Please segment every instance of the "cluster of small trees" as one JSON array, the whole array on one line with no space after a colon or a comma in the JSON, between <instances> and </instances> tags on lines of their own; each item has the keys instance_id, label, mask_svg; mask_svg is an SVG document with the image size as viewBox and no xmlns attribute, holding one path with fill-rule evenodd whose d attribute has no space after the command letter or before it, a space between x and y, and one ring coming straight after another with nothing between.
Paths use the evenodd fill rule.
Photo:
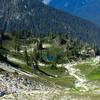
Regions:
<instances>
[{"instance_id":1,"label":"cluster of small trees","mask_svg":"<svg viewBox=\"0 0 100 100\"><path fill-rule=\"evenodd\" d=\"M58 38L59 44L60 46L64 45L66 48L66 50L63 49L65 48L61 48L57 47L56 46L45 50L45 55L45 56L49 57L47 56L52 55L54 56L54 58L51 62L50 60L51 67L52 69L56 69L57 62L58 63L62 63L67 61L76 60L77 58L81 58L83 56L87 56L85 55L81 55L80 53L84 46L85 48L86 44L80 41L72 39L72 38L67 36L67 34L63 35L60 33L56 36L56 34L54 39L54 36L53 38L51 34L47 36L49 40L50 38L51 40L51 41L56 38ZM43 40L42 42L43 36L41 39L41 35L39 35L37 44L37 47L34 51L33 55L32 62L34 62L34 66L35 64L38 69L38 61L42 61L42 58L44 55L42 52L44 52L44 50L42 46L43 42ZM99 50L95 47L96 48L91 48L98 52ZM86 47L90 47L89 45Z\"/></svg>"}]
</instances>

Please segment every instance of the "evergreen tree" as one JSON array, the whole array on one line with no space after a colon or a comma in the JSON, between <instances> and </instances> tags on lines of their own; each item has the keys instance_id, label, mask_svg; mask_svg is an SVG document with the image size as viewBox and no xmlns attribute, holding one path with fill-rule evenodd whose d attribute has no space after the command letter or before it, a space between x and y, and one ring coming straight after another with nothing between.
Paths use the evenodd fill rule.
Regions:
<instances>
[{"instance_id":1,"label":"evergreen tree","mask_svg":"<svg viewBox=\"0 0 100 100\"><path fill-rule=\"evenodd\" d=\"M38 61L39 57L38 54L38 50L36 49L34 49L33 55L33 59L35 64L34 67L36 69L38 69Z\"/></svg>"},{"instance_id":2,"label":"evergreen tree","mask_svg":"<svg viewBox=\"0 0 100 100\"><path fill-rule=\"evenodd\" d=\"M52 65L51 64L51 69L57 69L57 63L56 58L57 60L56 55L54 59L51 63Z\"/></svg>"},{"instance_id":3,"label":"evergreen tree","mask_svg":"<svg viewBox=\"0 0 100 100\"><path fill-rule=\"evenodd\" d=\"M27 51L27 48L25 46L25 56L26 64L29 65L29 59Z\"/></svg>"},{"instance_id":4,"label":"evergreen tree","mask_svg":"<svg viewBox=\"0 0 100 100\"><path fill-rule=\"evenodd\" d=\"M14 37L16 37L17 31L15 30L14 29L11 33L12 37L16 38Z\"/></svg>"},{"instance_id":5,"label":"evergreen tree","mask_svg":"<svg viewBox=\"0 0 100 100\"><path fill-rule=\"evenodd\" d=\"M15 51L19 52L20 50L20 38L21 36L20 31L13 30L11 34L12 34L12 37L14 37L14 41L15 47L14 46Z\"/></svg>"},{"instance_id":6,"label":"evergreen tree","mask_svg":"<svg viewBox=\"0 0 100 100\"><path fill-rule=\"evenodd\" d=\"M39 38L37 44L37 48L38 50L42 50L43 49L42 42L42 36L39 32Z\"/></svg>"},{"instance_id":7,"label":"evergreen tree","mask_svg":"<svg viewBox=\"0 0 100 100\"><path fill-rule=\"evenodd\" d=\"M4 32L1 28L0 31L0 49L4 48L3 47L3 40Z\"/></svg>"},{"instance_id":8,"label":"evergreen tree","mask_svg":"<svg viewBox=\"0 0 100 100\"><path fill-rule=\"evenodd\" d=\"M35 36L34 30L31 30L30 32L30 36L32 37L36 37Z\"/></svg>"}]
</instances>

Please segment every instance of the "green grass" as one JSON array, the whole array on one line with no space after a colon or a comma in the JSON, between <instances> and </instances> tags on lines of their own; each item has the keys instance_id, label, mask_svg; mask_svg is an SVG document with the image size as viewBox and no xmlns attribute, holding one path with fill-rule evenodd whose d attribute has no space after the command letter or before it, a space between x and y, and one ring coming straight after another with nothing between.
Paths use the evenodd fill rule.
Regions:
<instances>
[{"instance_id":1,"label":"green grass","mask_svg":"<svg viewBox=\"0 0 100 100\"><path fill-rule=\"evenodd\" d=\"M95 65L93 66L89 64L85 63L86 64L83 64L75 66L75 68L80 69L81 73L87 76L86 77L86 78L91 81L94 80L100 80L100 64Z\"/></svg>"},{"instance_id":2,"label":"green grass","mask_svg":"<svg viewBox=\"0 0 100 100\"><path fill-rule=\"evenodd\" d=\"M65 88L70 88L74 87L75 81L74 83L75 79L72 77L64 77L60 78L50 79L49 80Z\"/></svg>"},{"instance_id":3,"label":"green grass","mask_svg":"<svg viewBox=\"0 0 100 100\"><path fill-rule=\"evenodd\" d=\"M62 75L64 75L66 70L64 67L56 68L57 69L52 69L51 66L45 67L46 66L42 67L39 67L40 69L48 73L50 73L54 75L57 75L59 77Z\"/></svg>"},{"instance_id":4,"label":"green grass","mask_svg":"<svg viewBox=\"0 0 100 100\"><path fill-rule=\"evenodd\" d=\"M27 64L20 64L13 62L14 64L18 65L18 66L21 70L25 72L29 72L35 74L43 80L45 80L52 83L52 82L63 87L64 88L70 88L74 87L75 82L75 78L71 76L67 73L66 74L66 69L63 67L55 69L51 69L50 66L46 67L45 66L43 67L39 67L40 69L47 73L52 75L56 75L58 77L56 78L51 78L47 76L42 73L38 72L31 67L26 65Z\"/></svg>"},{"instance_id":5,"label":"green grass","mask_svg":"<svg viewBox=\"0 0 100 100\"><path fill-rule=\"evenodd\" d=\"M87 74L87 78L90 80L100 80L100 73L92 73L88 75Z\"/></svg>"},{"instance_id":6,"label":"green grass","mask_svg":"<svg viewBox=\"0 0 100 100\"><path fill-rule=\"evenodd\" d=\"M33 73L42 78L48 80L46 81L54 82L54 83L63 87L67 87L70 88L74 87L75 82L75 78L71 76L67 73L66 74L66 69L63 67L55 69L51 69L51 67L49 66L47 67L43 66L45 67L40 67L40 69L47 73L55 76L56 74L57 78L51 78L39 72L35 71L32 67L28 66L25 64L20 64L16 62L12 62L15 64L19 67L22 71L27 72ZM14 57L24 61L24 56L22 54L14 53L16 52L11 52L8 54Z\"/></svg>"},{"instance_id":7,"label":"green grass","mask_svg":"<svg viewBox=\"0 0 100 100\"><path fill-rule=\"evenodd\" d=\"M11 56L20 60L26 61L25 60L25 56L21 53L17 53L12 51L12 53L10 50L9 55Z\"/></svg>"},{"instance_id":8,"label":"green grass","mask_svg":"<svg viewBox=\"0 0 100 100\"><path fill-rule=\"evenodd\" d=\"M88 64L79 64L81 65L74 66L74 68L78 69L82 72L81 73L86 75L89 74L93 69L94 71L94 67Z\"/></svg>"},{"instance_id":9,"label":"green grass","mask_svg":"<svg viewBox=\"0 0 100 100\"><path fill-rule=\"evenodd\" d=\"M65 68L63 67L55 69L54 70L49 67L47 67L43 66L45 67L40 67L40 69L52 75L56 75L57 77L58 78L53 78L47 77L42 74L41 76L48 80L48 81L53 82L56 84L61 86L65 88L70 88L74 87L75 82L75 78L71 76L67 73Z\"/></svg>"},{"instance_id":10,"label":"green grass","mask_svg":"<svg viewBox=\"0 0 100 100\"><path fill-rule=\"evenodd\" d=\"M17 66L18 66L18 69L19 67L22 71L27 72L34 73L34 69L32 67L28 66L25 64L20 64L16 62L12 61L8 61L11 62Z\"/></svg>"}]
</instances>

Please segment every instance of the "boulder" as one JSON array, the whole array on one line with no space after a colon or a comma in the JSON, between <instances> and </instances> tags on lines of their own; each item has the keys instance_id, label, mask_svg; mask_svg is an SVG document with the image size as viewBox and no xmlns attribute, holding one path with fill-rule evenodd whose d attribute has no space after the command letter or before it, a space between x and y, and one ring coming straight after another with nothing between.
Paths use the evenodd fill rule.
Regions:
<instances>
[{"instance_id":1,"label":"boulder","mask_svg":"<svg viewBox=\"0 0 100 100\"><path fill-rule=\"evenodd\" d=\"M0 97L1 97L5 95L5 92L0 91Z\"/></svg>"}]
</instances>

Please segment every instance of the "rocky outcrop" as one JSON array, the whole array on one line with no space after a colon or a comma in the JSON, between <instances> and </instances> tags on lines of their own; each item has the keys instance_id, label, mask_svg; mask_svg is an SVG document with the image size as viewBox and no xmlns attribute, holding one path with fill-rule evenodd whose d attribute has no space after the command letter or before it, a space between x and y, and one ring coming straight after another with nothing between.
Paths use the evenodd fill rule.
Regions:
<instances>
[{"instance_id":1,"label":"rocky outcrop","mask_svg":"<svg viewBox=\"0 0 100 100\"><path fill-rule=\"evenodd\" d=\"M0 74L0 96L2 96L6 93L7 94L22 93L24 93L36 90L38 89L39 90L43 90L48 91L46 90L51 90L53 89L46 86L41 83L35 82L37 81L32 81L27 78L21 76L17 76L12 74L3 74L5 75Z\"/></svg>"},{"instance_id":2,"label":"rocky outcrop","mask_svg":"<svg viewBox=\"0 0 100 100\"><path fill-rule=\"evenodd\" d=\"M38 77L37 76L33 74L29 74L22 71L19 70L21 69L17 69L11 66L4 63L0 63L0 68L4 70L2 72L1 70L0 77L0 97L4 96L5 94L9 94L20 93L18 94L23 93L25 93L30 92L36 90L43 90L47 91L50 90L54 90L55 86L56 88L55 84L51 84L53 85L52 86L54 85L54 87L50 88L52 87L48 87L49 86L39 81L34 80Z\"/></svg>"}]
</instances>

